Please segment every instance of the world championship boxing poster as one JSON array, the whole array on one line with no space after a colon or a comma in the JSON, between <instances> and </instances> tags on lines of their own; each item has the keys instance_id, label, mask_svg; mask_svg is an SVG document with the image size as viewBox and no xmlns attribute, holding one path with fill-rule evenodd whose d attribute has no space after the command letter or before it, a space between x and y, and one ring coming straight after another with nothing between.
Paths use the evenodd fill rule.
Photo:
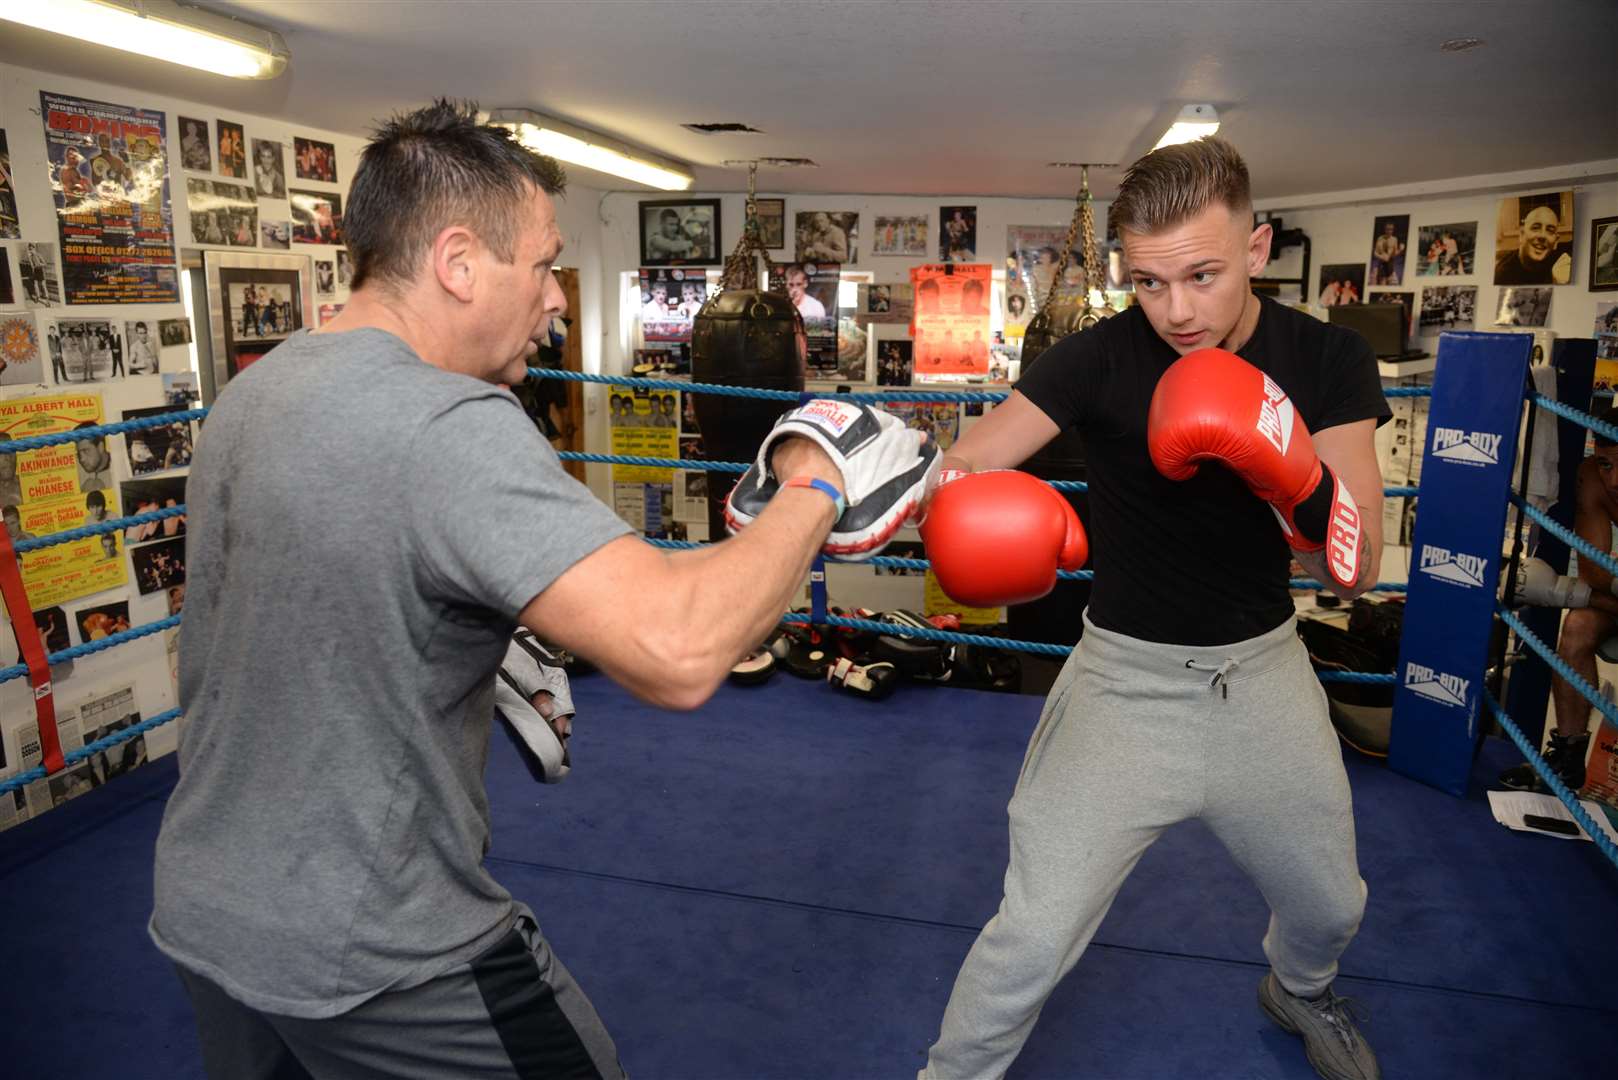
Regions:
<instances>
[{"instance_id":1,"label":"world championship boxing poster","mask_svg":"<svg viewBox=\"0 0 1618 1080\"><path fill-rule=\"evenodd\" d=\"M166 159L165 113L41 92L50 184L56 208L62 250L63 280L66 304L175 303L180 301Z\"/></svg>"}]
</instances>

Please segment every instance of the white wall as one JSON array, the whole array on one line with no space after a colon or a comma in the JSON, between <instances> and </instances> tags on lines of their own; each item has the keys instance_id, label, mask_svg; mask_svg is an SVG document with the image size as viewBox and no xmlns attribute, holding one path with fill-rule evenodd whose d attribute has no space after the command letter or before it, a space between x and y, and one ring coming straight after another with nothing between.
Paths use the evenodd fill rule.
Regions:
<instances>
[{"instance_id":1,"label":"white wall","mask_svg":"<svg viewBox=\"0 0 1618 1080\"><path fill-rule=\"evenodd\" d=\"M339 191L345 197L364 138L287 123L279 119L221 110L206 102L186 101L0 64L0 127L5 130L23 237L0 244L10 264L19 311L24 301L17 261L25 242L56 244L60 279L60 240L47 176L45 139L39 111L41 90L165 112L174 238L179 248L194 248L186 205L187 175L249 184L217 174L217 121L221 118L244 125L247 140L258 138L283 142L288 187ZM151 716L176 705L163 636L155 635L54 669L57 701L67 708L98 692L133 684L142 716ZM577 185L556 205L566 247L561 264L580 269L581 301L574 328L581 335L585 364L592 370L600 364L601 316L600 191ZM37 313L42 345L47 322L55 317L106 318L116 323L182 316L181 304L57 306ZM124 410L163 404L160 376L150 374L90 385L102 395L105 419L118 420ZM0 738L4 738L6 773L18 764L17 729L32 722L33 707L25 679L0 685ZM333 143L337 152L338 186L298 181L293 167L292 140L295 135ZM64 603L67 616L86 607L128 599L132 625L154 621L168 614L163 593L140 596L131 572L129 585ZM179 161L179 115L209 121L215 172L187 174ZM149 755L156 757L174 748L178 728L170 724L147 735ZM115 485L131 476L121 436L110 439ZM290 220L290 206L283 200L260 199L260 218ZM335 247L293 243L289 254L333 260ZM57 387L42 385L4 387L0 397L10 398L55 392ZM8 627L0 630L0 666L16 662L16 648ZM170 370L174 350L164 351L163 370ZM346 301L346 290L339 286L335 302ZM71 634L73 644L81 643L76 627ZM237 251L264 251L260 248L222 248Z\"/></svg>"}]
</instances>

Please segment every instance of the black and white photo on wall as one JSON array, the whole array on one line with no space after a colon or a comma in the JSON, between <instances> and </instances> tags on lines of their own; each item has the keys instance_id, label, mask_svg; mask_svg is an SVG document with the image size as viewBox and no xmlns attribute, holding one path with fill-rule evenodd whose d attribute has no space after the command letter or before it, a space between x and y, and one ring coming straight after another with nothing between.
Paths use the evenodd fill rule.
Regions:
<instances>
[{"instance_id":1,"label":"black and white photo on wall","mask_svg":"<svg viewBox=\"0 0 1618 1080\"><path fill-rule=\"evenodd\" d=\"M857 262L858 230L859 213L835 211L798 211L795 217L795 260L802 263L824 263L845 264Z\"/></svg>"},{"instance_id":2,"label":"black and white photo on wall","mask_svg":"<svg viewBox=\"0 0 1618 1080\"><path fill-rule=\"evenodd\" d=\"M720 199L676 199L639 202L641 266L707 265L722 262L722 241L719 215Z\"/></svg>"},{"instance_id":3,"label":"black and white photo on wall","mask_svg":"<svg viewBox=\"0 0 1618 1080\"><path fill-rule=\"evenodd\" d=\"M253 152L253 178L256 191L260 196L279 199L286 197L283 145L277 141L254 138L252 142Z\"/></svg>"},{"instance_id":4,"label":"black and white photo on wall","mask_svg":"<svg viewBox=\"0 0 1618 1080\"><path fill-rule=\"evenodd\" d=\"M1477 294L1477 286L1430 286L1423 289L1420 309L1419 324L1422 332L1435 332L1448 329L1469 329L1474 325Z\"/></svg>"},{"instance_id":5,"label":"black and white photo on wall","mask_svg":"<svg viewBox=\"0 0 1618 1080\"><path fill-rule=\"evenodd\" d=\"M755 206L760 232L761 243L767 248L776 249L785 247L785 198L760 198L755 200Z\"/></svg>"},{"instance_id":6,"label":"black and white photo on wall","mask_svg":"<svg viewBox=\"0 0 1618 1080\"><path fill-rule=\"evenodd\" d=\"M30 308L44 308L62 304L62 287L56 271L56 245L52 243L28 243L18 250L19 275L25 303Z\"/></svg>"},{"instance_id":7,"label":"black and white photo on wall","mask_svg":"<svg viewBox=\"0 0 1618 1080\"><path fill-rule=\"evenodd\" d=\"M184 169L193 171L208 172L212 171L212 149L208 122L203 119L179 116L177 120L181 134L180 141L180 151L181 163Z\"/></svg>"},{"instance_id":8,"label":"black and white photo on wall","mask_svg":"<svg viewBox=\"0 0 1618 1080\"><path fill-rule=\"evenodd\" d=\"M1495 322L1495 326L1543 327L1547 325L1554 288L1547 286L1514 286L1501 289Z\"/></svg>"},{"instance_id":9,"label":"black and white photo on wall","mask_svg":"<svg viewBox=\"0 0 1618 1080\"><path fill-rule=\"evenodd\" d=\"M1496 255L1493 283L1497 285L1567 285L1573 278L1573 232L1574 192L1565 191L1506 197L1500 203L1497 220Z\"/></svg>"},{"instance_id":10,"label":"black and white photo on wall","mask_svg":"<svg viewBox=\"0 0 1618 1080\"><path fill-rule=\"evenodd\" d=\"M1478 222L1469 222L1419 226L1417 237L1417 276L1464 276L1473 274Z\"/></svg>"},{"instance_id":11,"label":"black and white photo on wall","mask_svg":"<svg viewBox=\"0 0 1618 1080\"><path fill-rule=\"evenodd\" d=\"M317 293L323 296L335 295L336 277L334 262L330 260L318 260L314 260L315 288Z\"/></svg>"},{"instance_id":12,"label":"black and white photo on wall","mask_svg":"<svg viewBox=\"0 0 1618 1080\"><path fill-rule=\"evenodd\" d=\"M130 375L157 373L159 367L159 353L161 338L161 329L157 320L139 319L125 322L125 332L128 369Z\"/></svg>"},{"instance_id":13,"label":"black and white photo on wall","mask_svg":"<svg viewBox=\"0 0 1618 1080\"><path fill-rule=\"evenodd\" d=\"M255 188L220 181L186 178L187 209L190 220L192 238L195 243L244 247L253 247L258 245L258 218L257 195Z\"/></svg>"},{"instance_id":14,"label":"black and white photo on wall","mask_svg":"<svg viewBox=\"0 0 1618 1080\"><path fill-rule=\"evenodd\" d=\"M1594 291L1618 290L1618 216L1593 219L1591 223L1591 268L1589 278L1589 290Z\"/></svg>"}]
</instances>

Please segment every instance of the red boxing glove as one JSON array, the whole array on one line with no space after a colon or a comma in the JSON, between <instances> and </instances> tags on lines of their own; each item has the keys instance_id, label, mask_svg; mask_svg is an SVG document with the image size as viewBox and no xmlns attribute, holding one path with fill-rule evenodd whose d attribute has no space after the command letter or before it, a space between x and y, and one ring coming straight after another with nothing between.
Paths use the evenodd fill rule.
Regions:
<instances>
[{"instance_id":1,"label":"red boxing glove","mask_svg":"<svg viewBox=\"0 0 1618 1080\"><path fill-rule=\"evenodd\" d=\"M976 607L994 607L1036 599L1049 593L1057 581L1056 569L1078 570L1088 558L1088 542L1082 524L1069 502L1046 482L1014 469L967 474L936 489L920 530L929 560L943 590L956 601Z\"/></svg>"},{"instance_id":2,"label":"red boxing glove","mask_svg":"<svg viewBox=\"0 0 1618 1080\"><path fill-rule=\"evenodd\" d=\"M1326 564L1332 581L1345 588L1355 585L1361 572L1360 548L1362 531L1359 509L1340 480L1317 458L1308 430L1290 400L1272 379L1235 354L1219 349L1204 349L1183 356L1162 376L1153 395L1148 416L1148 445L1154 465L1168 479L1185 480L1194 475L1201 460L1216 460L1237 473L1257 496L1270 504L1292 549L1303 552L1326 550Z\"/></svg>"}]
</instances>

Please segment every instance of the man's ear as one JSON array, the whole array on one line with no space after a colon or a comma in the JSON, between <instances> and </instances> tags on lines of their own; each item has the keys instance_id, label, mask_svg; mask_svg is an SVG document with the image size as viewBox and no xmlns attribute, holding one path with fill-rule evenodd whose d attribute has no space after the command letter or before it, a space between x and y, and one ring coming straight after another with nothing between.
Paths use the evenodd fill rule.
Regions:
<instances>
[{"instance_id":1,"label":"man's ear","mask_svg":"<svg viewBox=\"0 0 1618 1080\"><path fill-rule=\"evenodd\" d=\"M471 303L477 276L476 255L480 245L474 234L464 226L452 225L441 231L435 239L431 251L432 267L436 280L442 289L464 303Z\"/></svg>"},{"instance_id":2,"label":"man's ear","mask_svg":"<svg viewBox=\"0 0 1618 1080\"><path fill-rule=\"evenodd\" d=\"M1247 269L1250 277L1257 276L1267 266L1270 254L1273 232L1272 226L1266 222L1254 228L1248 239L1247 250Z\"/></svg>"}]
</instances>

